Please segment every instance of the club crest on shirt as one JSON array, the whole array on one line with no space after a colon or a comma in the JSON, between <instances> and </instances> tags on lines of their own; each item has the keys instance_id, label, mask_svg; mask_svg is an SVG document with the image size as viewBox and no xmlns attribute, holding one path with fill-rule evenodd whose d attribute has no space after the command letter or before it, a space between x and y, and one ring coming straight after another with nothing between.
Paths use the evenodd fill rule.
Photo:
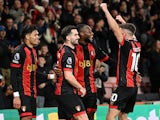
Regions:
<instances>
[{"instance_id":1,"label":"club crest on shirt","mask_svg":"<svg viewBox=\"0 0 160 120\"><path fill-rule=\"evenodd\" d=\"M75 109L79 112L81 110L81 106L79 105L77 105L76 107L75 105Z\"/></svg>"},{"instance_id":2,"label":"club crest on shirt","mask_svg":"<svg viewBox=\"0 0 160 120\"><path fill-rule=\"evenodd\" d=\"M90 53L93 57L95 55L95 51L91 51Z\"/></svg>"},{"instance_id":3,"label":"club crest on shirt","mask_svg":"<svg viewBox=\"0 0 160 120\"><path fill-rule=\"evenodd\" d=\"M73 58L69 57L67 59L67 64L71 65L72 63L72 59Z\"/></svg>"},{"instance_id":4,"label":"club crest on shirt","mask_svg":"<svg viewBox=\"0 0 160 120\"><path fill-rule=\"evenodd\" d=\"M21 109L24 113L26 110L26 106L21 106Z\"/></svg>"}]
</instances>

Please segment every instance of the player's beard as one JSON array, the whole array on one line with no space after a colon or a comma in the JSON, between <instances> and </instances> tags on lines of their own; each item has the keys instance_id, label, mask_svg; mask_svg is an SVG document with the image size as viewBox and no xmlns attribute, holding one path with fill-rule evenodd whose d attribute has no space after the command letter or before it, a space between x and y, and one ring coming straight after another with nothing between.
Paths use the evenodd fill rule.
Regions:
<instances>
[{"instance_id":1,"label":"player's beard","mask_svg":"<svg viewBox=\"0 0 160 120\"><path fill-rule=\"evenodd\" d=\"M72 40L71 44L72 42L72 45L77 46L75 45L79 44L78 40L74 41L74 43Z\"/></svg>"},{"instance_id":2,"label":"player's beard","mask_svg":"<svg viewBox=\"0 0 160 120\"><path fill-rule=\"evenodd\" d=\"M88 43L92 42L93 41L88 38L87 39L86 37L85 42Z\"/></svg>"}]
</instances>

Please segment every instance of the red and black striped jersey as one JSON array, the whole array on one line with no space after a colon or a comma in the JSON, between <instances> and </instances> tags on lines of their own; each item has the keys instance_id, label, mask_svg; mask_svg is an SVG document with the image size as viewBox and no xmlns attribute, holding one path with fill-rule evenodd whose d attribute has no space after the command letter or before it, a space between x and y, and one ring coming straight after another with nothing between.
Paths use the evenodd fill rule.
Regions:
<instances>
[{"instance_id":1,"label":"red and black striped jersey","mask_svg":"<svg viewBox=\"0 0 160 120\"><path fill-rule=\"evenodd\" d=\"M61 69L62 73L64 73L64 71L72 71L72 72L75 77L76 78L77 78L78 66L78 60L74 50L69 47L64 45L58 52L57 55L57 60L58 68ZM56 85L56 89L55 94L57 95L72 94L76 94L77 90L76 92L76 88L75 88L65 79L64 74L60 76L58 76Z\"/></svg>"},{"instance_id":2,"label":"red and black striped jersey","mask_svg":"<svg viewBox=\"0 0 160 120\"><path fill-rule=\"evenodd\" d=\"M137 87L138 79L137 81L138 73L137 75L138 71L138 66L140 59L141 45L138 41L134 40L123 40L122 44L120 46L118 54L118 58L117 75L117 84L118 86L127 87Z\"/></svg>"},{"instance_id":3,"label":"red and black striped jersey","mask_svg":"<svg viewBox=\"0 0 160 120\"><path fill-rule=\"evenodd\" d=\"M86 88L88 94L89 92L94 93L96 92L95 80L94 75L95 64L95 60L98 59L102 61L104 61L108 60L109 56L100 52L102 51L97 51L93 45L92 43L88 43L87 45L82 45L80 44L76 46L76 52L78 60L78 72L77 79L80 84L84 87Z\"/></svg>"},{"instance_id":4,"label":"red and black striped jersey","mask_svg":"<svg viewBox=\"0 0 160 120\"><path fill-rule=\"evenodd\" d=\"M10 65L11 67L11 81L13 88L14 92L17 91L22 95L32 96L36 97L36 77L37 61L37 57L36 50L34 48L30 48L28 47L24 44L18 46L14 52L12 56L12 60Z\"/></svg>"}]
</instances>

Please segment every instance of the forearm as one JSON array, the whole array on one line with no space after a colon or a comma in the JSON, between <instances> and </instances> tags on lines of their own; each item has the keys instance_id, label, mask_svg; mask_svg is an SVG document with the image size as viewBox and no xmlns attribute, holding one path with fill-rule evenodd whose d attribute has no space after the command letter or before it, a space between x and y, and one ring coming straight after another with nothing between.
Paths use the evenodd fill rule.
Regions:
<instances>
[{"instance_id":1,"label":"forearm","mask_svg":"<svg viewBox=\"0 0 160 120\"><path fill-rule=\"evenodd\" d=\"M81 84L77 81L73 74L68 74L68 72L64 72L65 79L74 87L78 89L82 88Z\"/></svg>"},{"instance_id":2,"label":"forearm","mask_svg":"<svg viewBox=\"0 0 160 120\"><path fill-rule=\"evenodd\" d=\"M120 28L118 24L115 20L111 15L109 11L108 10L107 5L104 3L102 3L101 6L102 9L105 14L105 16L107 20L109 26L113 32L119 43L121 43L123 39L123 36Z\"/></svg>"},{"instance_id":3,"label":"forearm","mask_svg":"<svg viewBox=\"0 0 160 120\"><path fill-rule=\"evenodd\" d=\"M20 96L20 92L19 87L22 82L20 81L18 81L18 69L16 68L11 68L11 79L10 80L12 85L13 91L13 96L15 97L19 97Z\"/></svg>"},{"instance_id":4,"label":"forearm","mask_svg":"<svg viewBox=\"0 0 160 120\"><path fill-rule=\"evenodd\" d=\"M109 26L112 30L113 32L117 30L118 28L119 30L119 27L117 23L114 18L113 18L108 10L106 10L104 11L105 15L106 19L107 17L107 21Z\"/></svg>"},{"instance_id":5,"label":"forearm","mask_svg":"<svg viewBox=\"0 0 160 120\"><path fill-rule=\"evenodd\" d=\"M11 80L10 80L13 88L13 92L14 92L18 91L19 93L19 86L18 88L19 85L17 84L21 82L18 82L17 73L17 69L15 68L11 68Z\"/></svg>"}]
</instances>

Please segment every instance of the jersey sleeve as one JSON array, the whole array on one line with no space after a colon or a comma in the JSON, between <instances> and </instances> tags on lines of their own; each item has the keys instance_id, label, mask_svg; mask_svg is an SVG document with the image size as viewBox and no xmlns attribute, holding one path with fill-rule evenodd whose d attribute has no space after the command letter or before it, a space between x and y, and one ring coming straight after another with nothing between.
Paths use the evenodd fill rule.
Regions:
<instances>
[{"instance_id":1,"label":"jersey sleeve","mask_svg":"<svg viewBox=\"0 0 160 120\"><path fill-rule=\"evenodd\" d=\"M100 48L95 45L93 45L95 49L96 55L96 59L99 59L101 61L99 62L104 62L108 60L109 58L108 54L105 52Z\"/></svg>"},{"instance_id":2,"label":"jersey sleeve","mask_svg":"<svg viewBox=\"0 0 160 120\"><path fill-rule=\"evenodd\" d=\"M19 84L22 83L18 81L18 77L20 72L20 68L22 67L22 55L23 57L22 52L18 51L17 51L13 53L11 59L10 68L11 66L11 82L13 89L14 93L15 91L19 91Z\"/></svg>"},{"instance_id":3,"label":"jersey sleeve","mask_svg":"<svg viewBox=\"0 0 160 120\"><path fill-rule=\"evenodd\" d=\"M74 55L70 53L64 53L64 54L62 58L62 67L63 71L73 71L75 62Z\"/></svg>"}]
</instances>

